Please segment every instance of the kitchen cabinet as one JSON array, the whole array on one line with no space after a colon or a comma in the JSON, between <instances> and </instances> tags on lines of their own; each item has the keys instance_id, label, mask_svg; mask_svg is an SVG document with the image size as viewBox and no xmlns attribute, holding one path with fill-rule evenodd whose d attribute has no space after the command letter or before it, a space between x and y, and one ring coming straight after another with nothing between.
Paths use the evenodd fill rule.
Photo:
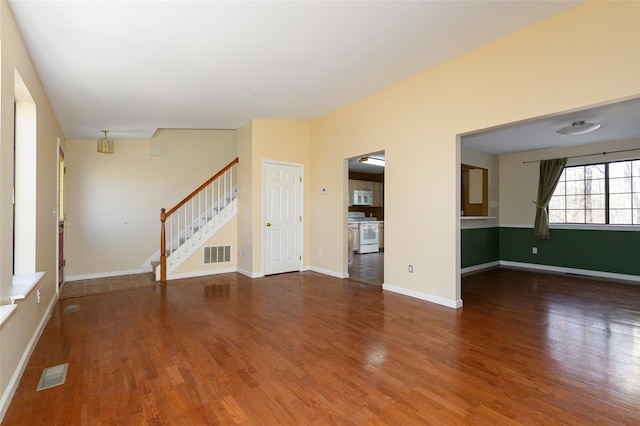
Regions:
<instances>
[{"instance_id":1,"label":"kitchen cabinet","mask_svg":"<svg viewBox=\"0 0 640 426\"><path fill-rule=\"evenodd\" d=\"M385 222L381 221L379 223L379 247L381 251L384 247L384 223Z\"/></svg>"},{"instance_id":2,"label":"kitchen cabinet","mask_svg":"<svg viewBox=\"0 0 640 426\"><path fill-rule=\"evenodd\" d=\"M373 203L372 207L382 207L384 206L383 199L383 183L381 182L370 182L372 187L373 199Z\"/></svg>"},{"instance_id":3,"label":"kitchen cabinet","mask_svg":"<svg viewBox=\"0 0 640 426\"><path fill-rule=\"evenodd\" d=\"M356 221L352 223L348 223L348 235L349 241L352 252L358 251L360 242L359 225Z\"/></svg>"}]
</instances>

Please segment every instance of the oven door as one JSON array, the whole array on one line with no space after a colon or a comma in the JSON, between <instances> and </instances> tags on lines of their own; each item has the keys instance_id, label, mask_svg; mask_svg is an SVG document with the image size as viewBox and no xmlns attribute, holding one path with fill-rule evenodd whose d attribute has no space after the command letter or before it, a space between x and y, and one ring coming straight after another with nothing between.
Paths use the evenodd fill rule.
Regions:
<instances>
[{"instance_id":1,"label":"oven door","mask_svg":"<svg viewBox=\"0 0 640 426\"><path fill-rule=\"evenodd\" d=\"M379 226L377 222L364 222L364 221L360 223L360 245L374 244L378 244L379 240Z\"/></svg>"}]
</instances>

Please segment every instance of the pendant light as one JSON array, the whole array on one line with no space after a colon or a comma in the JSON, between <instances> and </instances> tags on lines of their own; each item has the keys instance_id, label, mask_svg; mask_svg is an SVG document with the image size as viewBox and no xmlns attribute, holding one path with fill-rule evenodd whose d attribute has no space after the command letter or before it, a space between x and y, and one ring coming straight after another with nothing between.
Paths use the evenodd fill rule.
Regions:
<instances>
[{"instance_id":1,"label":"pendant light","mask_svg":"<svg viewBox=\"0 0 640 426\"><path fill-rule=\"evenodd\" d=\"M114 139L108 139L107 135L110 130L101 130L105 135L97 140L97 152L99 153L110 154L114 153Z\"/></svg>"}]
</instances>

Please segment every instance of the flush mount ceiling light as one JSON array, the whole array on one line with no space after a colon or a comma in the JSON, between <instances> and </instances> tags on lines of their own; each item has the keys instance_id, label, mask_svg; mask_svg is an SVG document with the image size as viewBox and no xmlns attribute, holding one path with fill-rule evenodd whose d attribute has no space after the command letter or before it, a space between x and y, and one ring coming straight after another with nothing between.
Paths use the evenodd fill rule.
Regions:
<instances>
[{"instance_id":1,"label":"flush mount ceiling light","mask_svg":"<svg viewBox=\"0 0 640 426\"><path fill-rule=\"evenodd\" d=\"M104 134L104 136L97 140L97 152L102 153L109 154L114 153L114 139L108 139L107 135L110 130L101 130Z\"/></svg>"},{"instance_id":2,"label":"flush mount ceiling light","mask_svg":"<svg viewBox=\"0 0 640 426\"><path fill-rule=\"evenodd\" d=\"M370 157L364 157L359 159L360 163L372 165L384 167L385 165L385 160L383 159L374 158Z\"/></svg>"},{"instance_id":3,"label":"flush mount ceiling light","mask_svg":"<svg viewBox=\"0 0 640 426\"><path fill-rule=\"evenodd\" d=\"M557 133L565 135L579 135L591 132L596 130L602 127L602 124L591 123L587 123L584 121L577 121L556 131Z\"/></svg>"}]
</instances>

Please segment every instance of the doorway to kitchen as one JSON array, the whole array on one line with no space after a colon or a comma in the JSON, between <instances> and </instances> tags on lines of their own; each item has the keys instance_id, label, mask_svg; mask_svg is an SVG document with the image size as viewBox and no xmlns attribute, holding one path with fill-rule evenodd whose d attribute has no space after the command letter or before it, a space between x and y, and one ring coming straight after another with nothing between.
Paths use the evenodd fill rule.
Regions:
<instances>
[{"instance_id":1,"label":"doorway to kitchen","mask_svg":"<svg viewBox=\"0 0 640 426\"><path fill-rule=\"evenodd\" d=\"M349 196L347 212L348 236L348 266L349 278L367 284L382 286L384 279L384 183L385 155L384 150L348 159L348 190Z\"/></svg>"}]
</instances>

